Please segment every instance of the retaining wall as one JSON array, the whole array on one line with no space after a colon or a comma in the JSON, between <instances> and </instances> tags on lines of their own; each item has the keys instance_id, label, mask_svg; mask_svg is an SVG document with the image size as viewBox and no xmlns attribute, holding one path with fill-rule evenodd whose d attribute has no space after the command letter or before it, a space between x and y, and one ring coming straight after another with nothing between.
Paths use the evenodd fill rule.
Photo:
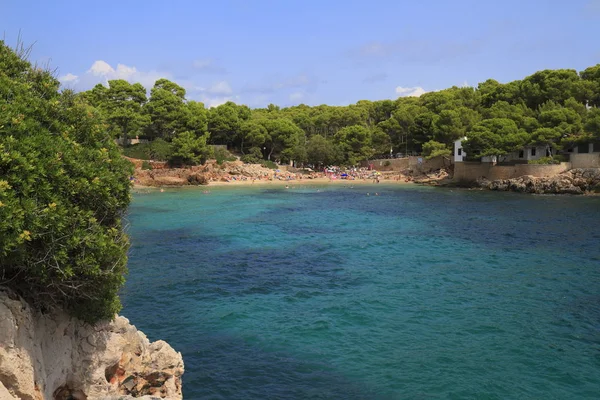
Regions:
<instances>
[{"instance_id":1,"label":"retaining wall","mask_svg":"<svg viewBox=\"0 0 600 400\"><path fill-rule=\"evenodd\" d=\"M393 159L379 159L360 162L361 167L368 167L371 163L376 171L402 171L408 169L424 173L442 168L447 167L451 164L449 160L442 157L436 157L427 161L425 157L417 156L410 156L405 158Z\"/></svg>"},{"instance_id":2,"label":"retaining wall","mask_svg":"<svg viewBox=\"0 0 600 400\"><path fill-rule=\"evenodd\" d=\"M432 158L428 160L421 156L409 156L409 168L419 172L425 173L443 168L447 168L451 165L451 161L440 156Z\"/></svg>"},{"instance_id":3,"label":"retaining wall","mask_svg":"<svg viewBox=\"0 0 600 400\"><path fill-rule=\"evenodd\" d=\"M600 153L579 153L575 154L570 154L570 162L573 168L600 168Z\"/></svg>"},{"instance_id":4,"label":"retaining wall","mask_svg":"<svg viewBox=\"0 0 600 400\"><path fill-rule=\"evenodd\" d=\"M374 160L362 161L360 164L361 167L368 167L371 163L375 170L382 171L400 171L408 168L409 162L409 158L401 158L397 159L378 159Z\"/></svg>"},{"instance_id":5,"label":"retaining wall","mask_svg":"<svg viewBox=\"0 0 600 400\"><path fill-rule=\"evenodd\" d=\"M454 166L454 180L459 181L475 181L481 178L485 178L489 180L507 179L511 179L526 175L530 175L536 177L548 177L553 176L571 169L571 163L567 162L550 165L526 164L519 164L508 166L501 166L491 163L469 162L457 162Z\"/></svg>"}]
</instances>

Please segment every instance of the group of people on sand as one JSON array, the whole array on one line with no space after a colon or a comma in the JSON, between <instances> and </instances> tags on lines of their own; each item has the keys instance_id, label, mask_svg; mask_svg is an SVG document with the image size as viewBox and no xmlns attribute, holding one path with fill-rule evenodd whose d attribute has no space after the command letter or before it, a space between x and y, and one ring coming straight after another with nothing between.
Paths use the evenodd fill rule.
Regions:
<instances>
[{"instance_id":1,"label":"group of people on sand","mask_svg":"<svg viewBox=\"0 0 600 400\"><path fill-rule=\"evenodd\" d=\"M365 167L357 168L355 167L347 169L342 169L336 166L331 166L324 168L323 172L325 176L329 178L330 181L338 179L355 180L373 180L374 183L379 183L380 179L380 173L374 170Z\"/></svg>"},{"instance_id":2,"label":"group of people on sand","mask_svg":"<svg viewBox=\"0 0 600 400\"><path fill-rule=\"evenodd\" d=\"M265 173L258 176L254 176L250 177L242 175L228 175L223 177L222 179L227 182L247 181L251 181L253 183L256 181L274 181L272 180L285 181L300 180L304 179L303 174L292 173L285 171L275 171L272 175ZM310 176L309 179L315 178L318 176Z\"/></svg>"},{"instance_id":3,"label":"group of people on sand","mask_svg":"<svg viewBox=\"0 0 600 400\"><path fill-rule=\"evenodd\" d=\"M291 172L284 170L276 170L271 173L264 172L257 176L233 175L226 175L221 178L222 181L229 182L240 182L251 181L251 183L266 181L298 181L312 179L326 178L331 182L337 180L344 180L353 181L357 180L368 181L372 181L372 183L379 183L384 177L380 172L366 167L343 169L337 166L329 166L324 168L322 172L298 173ZM392 179L396 181L412 182L413 178L400 173L394 177L390 176L384 179Z\"/></svg>"}]
</instances>

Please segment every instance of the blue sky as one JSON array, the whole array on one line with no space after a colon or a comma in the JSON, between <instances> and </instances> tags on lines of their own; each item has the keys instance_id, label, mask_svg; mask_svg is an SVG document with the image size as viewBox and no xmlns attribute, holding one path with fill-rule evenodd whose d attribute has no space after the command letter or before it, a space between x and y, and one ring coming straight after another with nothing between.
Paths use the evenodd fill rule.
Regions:
<instances>
[{"instance_id":1,"label":"blue sky","mask_svg":"<svg viewBox=\"0 0 600 400\"><path fill-rule=\"evenodd\" d=\"M259 0L187 1L123 0L116 2L0 0L0 26L7 44L15 45L19 31L26 44L34 43L31 59L55 68L65 87L84 90L99 82L120 78L140 82L149 88L157 78L166 77L185 87L190 99L204 101L208 107L230 100L254 107L263 107L270 103L281 105L310 104L346 105L364 99L372 100L389 99L461 85L475 85L489 78L504 82L522 78L540 69L572 68L579 71L600 62L600 0L541 0L367 1Z\"/></svg>"}]
</instances>

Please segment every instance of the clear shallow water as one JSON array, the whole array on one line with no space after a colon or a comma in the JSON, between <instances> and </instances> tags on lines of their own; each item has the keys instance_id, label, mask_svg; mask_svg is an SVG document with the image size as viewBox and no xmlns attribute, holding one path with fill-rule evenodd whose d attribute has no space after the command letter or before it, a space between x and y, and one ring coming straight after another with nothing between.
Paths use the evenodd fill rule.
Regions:
<instances>
[{"instance_id":1,"label":"clear shallow water","mask_svg":"<svg viewBox=\"0 0 600 400\"><path fill-rule=\"evenodd\" d=\"M598 399L600 392L600 198L537 196L376 185L351 188L211 188L210 194L188 189L136 194L129 213L131 241L128 281L122 294L123 314L152 340L164 339L184 355L184 398L189 399L540 399Z\"/></svg>"}]
</instances>

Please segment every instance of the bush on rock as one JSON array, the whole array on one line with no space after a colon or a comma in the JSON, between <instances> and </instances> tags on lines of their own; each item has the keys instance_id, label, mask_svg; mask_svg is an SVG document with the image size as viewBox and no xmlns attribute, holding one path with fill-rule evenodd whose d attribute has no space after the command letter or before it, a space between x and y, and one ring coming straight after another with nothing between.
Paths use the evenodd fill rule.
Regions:
<instances>
[{"instance_id":1,"label":"bush on rock","mask_svg":"<svg viewBox=\"0 0 600 400\"><path fill-rule=\"evenodd\" d=\"M122 229L121 218L129 203L131 165L123 159L94 109L71 91L59 92L59 82L48 72L34 67L0 40L0 284L14 289L34 306L42 310L61 308L89 323L112 317L121 308L118 293L124 281L128 240Z\"/></svg>"}]
</instances>

